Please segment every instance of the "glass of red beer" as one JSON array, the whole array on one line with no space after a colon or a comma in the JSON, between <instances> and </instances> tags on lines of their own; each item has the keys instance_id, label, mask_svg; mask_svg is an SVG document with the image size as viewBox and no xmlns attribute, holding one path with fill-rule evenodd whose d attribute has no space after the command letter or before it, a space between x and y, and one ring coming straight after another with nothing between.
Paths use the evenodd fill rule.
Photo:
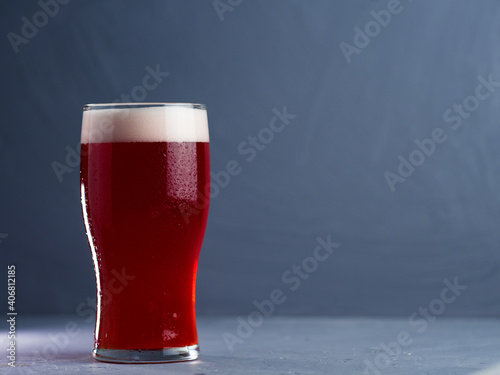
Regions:
<instances>
[{"instance_id":1,"label":"glass of red beer","mask_svg":"<svg viewBox=\"0 0 500 375\"><path fill-rule=\"evenodd\" d=\"M91 104L84 107L82 125L81 150L81 199L84 222L94 264L97 288L97 305L93 355L97 360L125 363L147 363L192 360L198 358L199 352L195 315L195 283L198 258L207 220L209 200L209 137L206 107L200 104L174 103L145 103L139 104Z\"/></svg>"}]
</instances>

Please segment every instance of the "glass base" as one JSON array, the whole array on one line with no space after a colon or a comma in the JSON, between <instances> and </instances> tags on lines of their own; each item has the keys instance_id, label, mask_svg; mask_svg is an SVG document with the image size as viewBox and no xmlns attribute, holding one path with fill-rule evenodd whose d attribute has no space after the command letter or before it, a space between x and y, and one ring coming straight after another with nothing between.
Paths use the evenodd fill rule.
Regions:
<instances>
[{"instance_id":1,"label":"glass base","mask_svg":"<svg viewBox=\"0 0 500 375\"><path fill-rule=\"evenodd\" d=\"M94 348L92 352L94 358L100 361L118 363L156 363L173 362L193 360L197 359L199 355L199 346L197 345L174 348L168 348L153 350L128 350L106 349Z\"/></svg>"}]
</instances>

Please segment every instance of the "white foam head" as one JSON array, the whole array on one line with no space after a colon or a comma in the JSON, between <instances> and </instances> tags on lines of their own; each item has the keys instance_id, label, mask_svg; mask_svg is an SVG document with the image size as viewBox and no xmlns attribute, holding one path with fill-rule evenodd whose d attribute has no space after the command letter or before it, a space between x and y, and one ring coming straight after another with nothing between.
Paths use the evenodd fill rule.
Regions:
<instances>
[{"instance_id":1,"label":"white foam head","mask_svg":"<svg viewBox=\"0 0 500 375\"><path fill-rule=\"evenodd\" d=\"M90 105L85 107L83 114L81 143L132 142L209 142L208 121L205 106L179 103L171 104L149 104L141 103L140 106L128 105Z\"/></svg>"}]
</instances>

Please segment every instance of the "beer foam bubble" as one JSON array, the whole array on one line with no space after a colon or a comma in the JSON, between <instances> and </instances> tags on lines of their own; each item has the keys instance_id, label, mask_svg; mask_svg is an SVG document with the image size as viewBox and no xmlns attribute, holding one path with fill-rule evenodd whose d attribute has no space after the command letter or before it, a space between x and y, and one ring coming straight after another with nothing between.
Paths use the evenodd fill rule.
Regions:
<instances>
[{"instance_id":1,"label":"beer foam bubble","mask_svg":"<svg viewBox=\"0 0 500 375\"><path fill-rule=\"evenodd\" d=\"M85 109L83 113L81 143L136 142L209 142L208 124L206 111L203 107L186 104L175 104L177 105L135 107L119 106L113 108L97 105L92 105Z\"/></svg>"}]
</instances>

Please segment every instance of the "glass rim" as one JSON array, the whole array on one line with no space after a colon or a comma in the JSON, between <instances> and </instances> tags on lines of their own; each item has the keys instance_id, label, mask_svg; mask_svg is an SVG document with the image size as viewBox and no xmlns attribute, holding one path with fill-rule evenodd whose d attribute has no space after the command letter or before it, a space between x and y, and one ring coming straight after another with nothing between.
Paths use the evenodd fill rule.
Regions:
<instances>
[{"instance_id":1,"label":"glass rim","mask_svg":"<svg viewBox=\"0 0 500 375\"><path fill-rule=\"evenodd\" d=\"M95 109L100 110L104 109L135 108L145 108L168 107L183 107L195 109L206 110L206 105L201 103L167 102L150 102L146 103L93 103L85 104L83 108L84 111L87 111Z\"/></svg>"}]
</instances>

